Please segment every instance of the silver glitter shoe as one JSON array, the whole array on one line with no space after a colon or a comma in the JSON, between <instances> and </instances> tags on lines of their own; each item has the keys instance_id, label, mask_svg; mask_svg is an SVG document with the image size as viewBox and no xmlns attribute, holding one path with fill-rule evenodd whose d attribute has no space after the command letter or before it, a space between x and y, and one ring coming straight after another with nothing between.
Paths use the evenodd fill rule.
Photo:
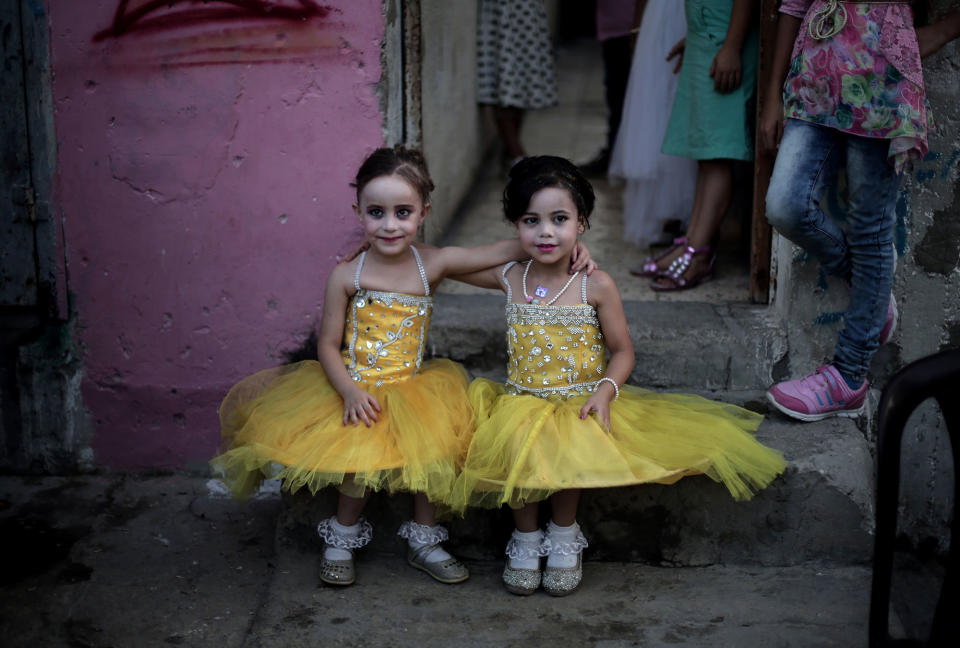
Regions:
<instances>
[{"instance_id":1,"label":"silver glitter shoe","mask_svg":"<svg viewBox=\"0 0 960 648\"><path fill-rule=\"evenodd\" d=\"M470 574L466 566L454 557L444 560L433 562L426 562L427 557L436 550L441 548L441 544L423 546L417 549L408 546L407 561L410 566L425 572L440 583L451 584L459 583L468 579Z\"/></svg>"},{"instance_id":2,"label":"silver glitter shoe","mask_svg":"<svg viewBox=\"0 0 960 648\"><path fill-rule=\"evenodd\" d=\"M355 567L354 563L355 551L369 543L372 538L372 526L362 517L358 522L360 528L356 536L343 536L335 527L335 517L331 517L320 522L317 527L318 534L324 542L323 557L321 561L320 574L320 581L330 585L341 586L352 585L355 581ZM350 559L332 560L325 557L327 546L347 550L350 554Z\"/></svg>"},{"instance_id":3,"label":"silver glitter shoe","mask_svg":"<svg viewBox=\"0 0 960 648\"><path fill-rule=\"evenodd\" d=\"M580 585L582 578L582 553L577 555L577 563L574 567L568 568L560 568L547 566L544 572L542 582L543 588L545 592L553 596L565 596L571 594L577 590Z\"/></svg>"},{"instance_id":4,"label":"silver glitter shoe","mask_svg":"<svg viewBox=\"0 0 960 648\"><path fill-rule=\"evenodd\" d=\"M340 560L331 560L323 557L321 561L320 574L320 580L326 584L338 586L345 586L353 584L355 580L354 550L350 549L345 549L351 553L350 559Z\"/></svg>"},{"instance_id":5,"label":"silver glitter shoe","mask_svg":"<svg viewBox=\"0 0 960 648\"><path fill-rule=\"evenodd\" d=\"M507 591L513 594L521 596L528 596L534 593L539 587L541 583L541 569L522 569L510 567L509 562L505 567L502 576L503 582Z\"/></svg>"},{"instance_id":6,"label":"silver glitter shoe","mask_svg":"<svg viewBox=\"0 0 960 648\"><path fill-rule=\"evenodd\" d=\"M521 532L515 528L507 544L505 552L508 558L502 577L505 586L508 591L516 595L525 596L533 594L541 584L542 573L540 567L540 559L546 555L543 544L544 536L543 532L539 529L533 532ZM524 561L537 559L537 569L512 567L510 560Z\"/></svg>"}]
</instances>

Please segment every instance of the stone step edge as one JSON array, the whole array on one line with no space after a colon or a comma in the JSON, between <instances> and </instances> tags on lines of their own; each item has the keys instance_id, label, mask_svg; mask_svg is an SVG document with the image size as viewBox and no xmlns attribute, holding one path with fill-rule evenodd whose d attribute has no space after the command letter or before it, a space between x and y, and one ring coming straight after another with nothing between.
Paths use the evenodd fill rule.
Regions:
<instances>
[{"instance_id":1,"label":"stone step edge","mask_svg":"<svg viewBox=\"0 0 960 648\"><path fill-rule=\"evenodd\" d=\"M624 307L637 359L630 383L651 388L695 388L709 391L762 389L771 384L774 367L786 356L788 348L784 329L766 307L743 304L712 304L696 302L625 302ZM427 343L427 355L449 358L462 363L475 374L501 378L506 364L505 327L502 295L458 295L441 293L436 296L436 306Z\"/></svg>"}]
</instances>

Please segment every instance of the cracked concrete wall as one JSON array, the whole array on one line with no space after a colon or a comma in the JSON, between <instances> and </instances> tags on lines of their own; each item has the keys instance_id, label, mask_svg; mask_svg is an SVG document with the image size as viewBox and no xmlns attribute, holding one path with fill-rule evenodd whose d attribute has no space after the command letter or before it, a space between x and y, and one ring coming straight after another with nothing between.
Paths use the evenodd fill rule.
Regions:
<instances>
[{"instance_id":1,"label":"cracked concrete wall","mask_svg":"<svg viewBox=\"0 0 960 648\"><path fill-rule=\"evenodd\" d=\"M929 137L930 153L903 177L897 208L896 245L899 258L893 288L900 310L900 327L892 342L877 351L868 377L873 387L870 404L874 411L882 388L894 371L917 359L960 344L960 84L960 39L924 61L925 87L938 129ZM787 329L788 351L774 367L775 380L806 374L831 358L846 304L846 289L842 282L824 276L815 260L787 241L775 235L776 292L773 307ZM943 552L949 545L949 523L952 518L953 471L948 434L935 405L929 401L914 414L906 428L902 455L900 527L915 545ZM960 3L948 0L933 3L940 12L959 7ZM864 432L873 439L876 421L866 421Z\"/></svg>"},{"instance_id":2,"label":"cracked concrete wall","mask_svg":"<svg viewBox=\"0 0 960 648\"><path fill-rule=\"evenodd\" d=\"M422 144L436 187L432 197L433 207L430 218L424 224L425 241L438 244L452 220L456 219L456 209L473 184L493 134L476 99L476 35L478 3L474 0L421 0L422 76Z\"/></svg>"},{"instance_id":3,"label":"cracked concrete wall","mask_svg":"<svg viewBox=\"0 0 960 648\"><path fill-rule=\"evenodd\" d=\"M169 3L140 18L132 10L145 3L130 2L124 15L119 0L49 0L57 156L56 202L65 224L69 278L77 320L76 341L85 364L82 399L92 415L94 464L114 468L202 466L218 446L217 406L226 389L241 376L281 363L288 352L304 345L319 318L324 282L337 254L358 242L349 183L364 155L383 142L377 87L385 19L382 0L314 2L252 2L265 11L237 18L237 6L226 3Z\"/></svg>"}]
</instances>

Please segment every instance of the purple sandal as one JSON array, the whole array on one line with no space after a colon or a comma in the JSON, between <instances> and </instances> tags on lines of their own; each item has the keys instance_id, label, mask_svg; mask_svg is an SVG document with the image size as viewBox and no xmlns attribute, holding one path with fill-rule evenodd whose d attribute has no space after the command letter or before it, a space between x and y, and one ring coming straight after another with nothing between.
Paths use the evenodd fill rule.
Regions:
<instances>
[{"instance_id":1,"label":"purple sandal","mask_svg":"<svg viewBox=\"0 0 960 648\"><path fill-rule=\"evenodd\" d=\"M658 279L665 280L670 283L661 283L654 281L650 286L652 290L661 292L678 291L693 288L708 279L712 277L716 255L710 246L697 249L688 245L681 256L674 260L666 271L658 275ZM690 278L683 277L691 264L693 256L710 255L710 260L706 269Z\"/></svg>"},{"instance_id":2,"label":"purple sandal","mask_svg":"<svg viewBox=\"0 0 960 648\"><path fill-rule=\"evenodd\" d=\"M654 257L648 257L644 260L639 268L633 268L629 269L630 274L639 277L656 277L661 275L666 271L659 268L657 262L665 257L672 252L678 247L687 244L688 240L686 236L682 236L674 239L671 247L658 256Z\"/></svg>"}]
</instances>

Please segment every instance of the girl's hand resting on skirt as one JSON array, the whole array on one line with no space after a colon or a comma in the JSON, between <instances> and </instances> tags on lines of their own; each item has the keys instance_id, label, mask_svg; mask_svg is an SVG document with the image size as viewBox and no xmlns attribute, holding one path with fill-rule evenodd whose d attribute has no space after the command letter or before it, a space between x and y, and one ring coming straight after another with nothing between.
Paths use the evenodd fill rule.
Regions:
<instances>
[{"instance_id":1,"label":"girl's hand resting on skirt","mask_svg":"<svg viewBox=\"0 0 960 648\"><path fill-rule=\"evenodd\" d=\"M612 388L604 383L601 383L581 409L580 412L580 419L585 420L592 413L596 413L602 422L605 429L609 430L610 426L610 403L613 397Z\"/></svg>"},{"instance_id":2,"label":"girl's hand resting on skirt","mask_svg":"<svg viewBox=\"0 0 960 648\"><path fill-rule=\"evenodd\" d=\"M346 425L350 424L355 425L362 421L368 428L378 420L376 413L382 410L377 400L371 394L361 389L357 388L344 398L343 417L343 424Z\"/></svg>"}]
</instances>

